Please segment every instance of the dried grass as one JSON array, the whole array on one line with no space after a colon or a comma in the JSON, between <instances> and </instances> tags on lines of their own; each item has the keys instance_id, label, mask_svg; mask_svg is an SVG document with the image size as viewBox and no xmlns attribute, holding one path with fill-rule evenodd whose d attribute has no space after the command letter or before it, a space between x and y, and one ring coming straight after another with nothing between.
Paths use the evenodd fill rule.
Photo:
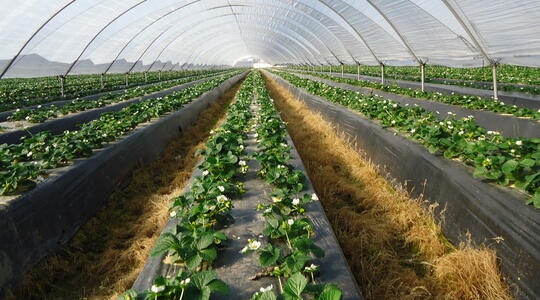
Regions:
<instances>
[{"instance_id":1,"label":"dried grass","mask_svg":"<svg viewBox=\"0 0 540 300\"><path fill-rule=\"evenodd\" d=\"M445 295L445 299L502 299L500 300L512 299L508 293L508 287L504 285L501 281L493 280L500 276L492 266L497 265L497 260L496 253L489 249L482 248L477 249L473 248L468 245L462 245L459 250L439 258L435 260L434 269L434 275L441 284ZM469 283L464 286L464 282Z\"/></svg>"},{"instance_id":2,"label":"dried grass","mask_svg":"<svg viewBox=\"0 0 540 300\"><path fill-rule=\"evenodd\" d=\"M211 128L223 118L227 106L233 99L241 84L237 84L206 110L201 115L195 124L186 130L168 146L156 161L135 171L129 186L112 194L98 214L87 222L66 246L41 262L29 272L17 294L15 299L116 299L118 295L130 288L147 260L149 252L168 220L168 207L170 199L180 194L190 177L198 159L194 155L196 150L203 146L209 135Z\"/></svg>"},{"instance_id":3,"label":"dried grass","mask_svg":"<svg viewBox=\"0 0 540 300\"><path fill-rule=\"evenodd\" d=\"M331 222L345 255L365 298L372 299L510 299L508 289L501 278L494 253L486 248L474 249L470 244L455 249L444 239L433 217L433 208L426 209L422 199L412 199L403 191L396 191L380 173L377 168L363 159L362 155L333 130L331 125L324 121L269 78L264 78L283 119L288 123L288 130L305 165L309 176Z\"/></svg>"}]
</instances>

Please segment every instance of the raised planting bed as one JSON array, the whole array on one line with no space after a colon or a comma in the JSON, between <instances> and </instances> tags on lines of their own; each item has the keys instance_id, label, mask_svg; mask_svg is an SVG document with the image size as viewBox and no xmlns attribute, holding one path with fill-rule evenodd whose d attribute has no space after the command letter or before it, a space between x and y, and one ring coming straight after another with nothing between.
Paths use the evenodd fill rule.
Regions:
<instances>
[{"instance_id":1,"label":"raised planting bed","mask_svg":"<svg viewBox=\"0 0 540 300\"><path fill-rule=\"evenodd\" d=\"M245 76L245 72L224 81L215 88L205 93L179 109L146 123L140 124L134 130L100 150L95 150L89 158L76 160L73 164L50 171L47 178L31 190L17 196L9 196L0 197L0 262L0 298L5 297L9 291L17 286L27 270L44 257L68 241L81 225L97 212L109 195L129 179L131 173L134 169L155 159L169 142L177 136L180 131L194 122L202 110L210 103L217 100L221 94Z\"/></svg>"},{"instance_id":2,"label":"raised planting bed","mask_svg":"<svg viewBox=\"0 0 540 300\"><path fill-rule=\"evenodd\" d=\"M492 112L485 110L476 110L462 107L458 105L453 105L411 97L364 87L356 86L351 84L338 82L328 79L302 74L296 74L297 76L323 82L330 85L344 89L360 92L365 95L369 95L374 94L381 97L381 100L386 99L390 99L399 103L404 106L418 106L423 108L428 111L438 113L441 119L445 119L449 112L455 114L460 118L471 116L475 118L477 124L489 130L499 132L502 136L513 138L523 137L527 138L540 137L540 121L535 119L515 117L511 115Z\"/></svg>"},{"instance_id":3,"label":"raised planting bed","mask_svg":"<svg viewBox=\"0 0 540 300\"><path fill-rule=\"evenodd\" d=\"M121 90L138 86L142 86L170 81L175 79L188 77L193 75L197 76L212 73L219 73L223 70L200 71L202 70L183 70L168 74L162 78L161 72L154 72L146 73L140 72L128 74L106 74L69 75L66 77L65 94L61 96L61 85L58 77L22 78L3 78L0 82L0 111L5 111L18 108L34 106L40 104L44 105L49 103L68 98L81 98L85 96L108 91ZM2 120L2 113L0 113L0 120ZM129 83L128 87L125 83Z\"/></svg>"},{"instance_id":4,"label":"raised planting bed","mask_svg":"<svg viewBox=\"0 0 540 300\"><path fill-rule=\"evenodd\" d=\"M391 128L400 132L411 139L419 141L433 154L442 153L447 159L459 159L469 166L474 166L474 177L489 179L503 186L514 186L529 193L531 197L526 202L540 209L540 138L507 138L494 131L490 131L478 125L473 117L458 118L452 112L442 121L439 115L416 106L402 106L398 103L389 99L382 100L372 95L366 96L356 92L332 86L321 82L303 78L287 73L279 73L283 78L313 94L321 96L331 102L343 105L359 113L369 119L375 120L383 127Z\"/></svg>"},{"instance_id":5,"label":"raised planting bed","mask_svg":"<svg viewBox=\"0 0 540 300\"><path fill-rule=\"evenodd\" d=\"M191 180L183 195L172 200L171 213L172 218L156 244L151 257L131 290L124 294L124 299L139 297L152 299L164 295L176 295L175 299L191 299L198 290L201 274L208 274L208 268L221 280L208 285L217 294L211 299L276 299L276 294L299 299L298 295L310 292L318 299L358 299L362 299L326 217L314 194L308 179L299 174L305 171L288 135L263 85L259 74L255 74L254 82L246 80L229 112L228 119L211 137L203 153L204 158ZM190 226L199 233L217 230L228 239L215 248L215 256L209 257L201 253L202 258L200 264L194 264L193 253L183 249L189 246L181 241L192 239L184 229ZM289 247L282 244L285 240L276 236L288 232ZM248 130L252 112L259 117ZM282 173L284 181L274 180L276 172ZM283 184L289 187L288 195L281 194L287 189ZM207 212L203 207L215 207ZM303 236L294 236L301 230ZM243 163L246 157L254 158ZM209 294L198 299L208 299ZM180 243L170 241L178 238ZM257 97L257 104L251 102ZM198 217L192 217L197 210ZM325 251L323 258L319 251ZM273 182L272 188L268 183Z\"/></svg>"},{"instance_id":6,"label":"raised planting bed","mask_svg":"<svg viewBox=\"0 0 540 300\"><path fill-rule=\"evenodd\" d=\"M204 78L182 84L160 91L151 93L144 96L138 96L130 99L112 103L101 107L69 114L58 118L50 119L41 123L31 123L24 121L16 121L0 123L0 125L5 127L8 123L11 125L9 129L4 129L4 132L0 133L0 144L6 143L9 144L19 143L22 137L29 136L44 131L49 131L53 135L60 134L66 130L77 130L80 124L86 123L92 120L99 118L102 113L109 112L118 111L134 103L165 96L172 93L200 83L210 78ZM21 123L21 126L13 126L18 123Z\"/></svg>"},{"instance_id":7,"label":"raised planting bed","mask_svg":"<svg viewBox=\"0 0 540 300\"><path fill-rule=\"evenodd\" d=\"M488 245L497 251L503 271L518 298L523 299L538 299L540 295L540 287L538 275L540 268L540 214L534 207L522 205L527 196L513 189L495 185L473 177L470 168L456 161L446 159L439 155L432 155L421 145L402 136L395 131L381 128L381 125L367 119L343 106L331 103L320 97L312 95L292 85L278 76L268 74L312 109L320 113L324 119L336 126L336 130L345 134L359 150L363 152L389 176L401 184L414 196L421 196L428 201L427 205L437 203L444 212L442 220L444 234L455 244L469 241L468 232L474 243Z\"/></svg>"},{"instance_id":8,"label":"raised planting bed","mask_svg":"<svg viewBox=\"0 0 540 300\"><path fill-rule=\"evenodd\" d=\"M425 72L425 81L428 82L460 86L483 90L493 90L492 75L492 70L491 66L486 67L466 68L457 68L432 65L426 65ZM497 72L498 90L508 92L517 92L518 96L525 93L529 95L539 94L539 68L531 67L515 66L502 64L497 67ZM396 79L411 82L421 82L419 66L393 66L385 65L385 78ZM381 67L365 65L358 66L344 65L344 73L358 74L359 68L361 74L369 76L373 78L380 78ZM330 67L324 67L321 71L330 71ZM334 66L334 74L336 69Z\"/></svg>"},{"instance_id":9,"label":"raised planting bed","mask_svg":"<svg viewBox=\"0 0 540 300\"><path fill-rule=\"evenodd\" d=\"M493 91L478 89L470 87L455 86L446 84L428 83L424 83L425 90L429 92L437 92L445 94L453 94L471 95L486 98L493 98ZM529 94L517 92L508 92L498 91L498 100L503 101L508 105L514 105L531 109L536 110L540 109L540 95ZM417 82L402 80L391 80L385 79L385 84L393 84L403 88L407 88L419 90L421 87L421 83ZM360 79L377 83L381 81L380 77L362 76L361 74ZM358 75L348 74L344 74L345 77L352 79L357 79ZM337 77L341 77L340 73L333 72L332 75Z\"/></svg>"}]
</instances>

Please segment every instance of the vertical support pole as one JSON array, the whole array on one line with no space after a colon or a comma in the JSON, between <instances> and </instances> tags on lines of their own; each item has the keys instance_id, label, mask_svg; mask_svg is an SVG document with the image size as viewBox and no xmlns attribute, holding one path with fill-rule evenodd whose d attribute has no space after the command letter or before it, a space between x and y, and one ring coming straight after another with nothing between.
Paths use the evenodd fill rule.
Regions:
<instances>
[{"instance_id":1,"label":"vertical support pole","mask_svg":"<svg viewBox=\"0 0 540 300\"><path fill-rule=\"evenodd\" d=\"M102 91L104 88L104 73L101 73L100 76L100 85Z\"/></svg>"},{"instance_id":2,"label":"vertical support pole","mask_svg":"<svg viewBox=\"0 0 540 300\"><path fill-rule=\"evenodd\" d=\"M169 70L169 79L173 78L172 77L172 70Z\"/></svg>"},{"instance_id":3,"label":"vertical support pole","mask_svg":"<svg viewBox=\"0 0 540 300\"><path fill-rule=\"evenodd\" d=\"M357 67L357 80L360 81L360 65L358 62Z\"/></svg>"},{"instance_id":4,"label":"vertical support pole","mask_svg":"<svg viewBox=\"0 0 540 300\"><path fill-rule=\"evenodd\" d=\"M127 89L129 86L129 78L128 80L129 75L128 77L129 72L126 72L125 75L125 85Z\"/></svg>"},{"instance_id":5,"label":"vertical support pole","mask_svg":"<svg viewBox=\"0 0 540 300\"><path fill-rule=\"evenodd\" d=\"M421 73L421 91L424 92L425 73L425 63L420 63Z\"/></svg>"},{"instance_id":6,"label":"vertical support pole","mask_svg":"<svg viewBox=\"0 0 540 300\"><path fill-rule=\"evenodd\" d=\"M321 63L321 74L323 71L323 65Z\"/></svg>"},{"instance_id":7,"label":"vertical support pole","mask_svg":"<svg viewBox=\"0 0 540 300\"><path fill-rule=\"evenodd\" d=\"M144 74L144 80L146 84L147 81L147 71L145 71Z\"/></svg>"},{"instance_id":8,"label":"vertical support pole","mask_svg":"<svg viewBox=\"0 0 540 300\"><path fill-rule=\"evenodd\" d=\"M158 75L158 80L161 81L161 72L163 71L159 70Z\"/></svg>"},{"instance_id":9,"label":"vertical support pole","mask_svg":"<svg viewBox=\"0 0 540 300\"><path fill-rule=\"evenodd\" d=\"M63 75L59 75L60 84L61 92L61 96L64 97L65 97L65 76Z\"/></svg>"},{"instance_id":10,"label":"vertical support pole","mask_svg":"<svg viewBox=\"0 0 540 300\"><path fill-rule=\"evenodd\" d=\"M492 69L493 85L494 99L497 100L498 100L498 96L497 81L497 63L493 62L492 65Z\"/></svg>"},{"instance_id":11,"label":"vertical support pole","mask_svg":"<svg viewBox=\"0 0 540 300\"><path fill-rule=\"evenodd\" d=\"M341 77L344 78L344 66L345 65L341 64Z\"/></svg>"},{"instance_id":12,"label":"vertical support pole","mask_svg":"<svg viewBox=\"0 0 540 300\"><path fill-rule=\"evenodd\" d=\"M53 84L50 83L51 79L52 78L48 76L47 78L46 76L47 84L47 95L50 96L51 96L51 93L53 93L52 86L53 88Z\"/></svg>"},{"instance_id":13,"label":"vertical support pole","mask_svg":"<svg viewBox=\"0 0 540 300\"><path fill-rule=\"evenodd\" d=\"M329 64L330 70L330 76L332 76L332 66L333 65Z\"/></svg>"},{"instance_id":14,"label":"vertical support pole","mask_svg":"<svg viewBox=\"0 0 540 300\"><path fill-rule=\"evenodd\" d=\"M381 84L385 85L384 84L384 80L385 70L385 65L381 63Z\"/></svg>"}]
</instances>

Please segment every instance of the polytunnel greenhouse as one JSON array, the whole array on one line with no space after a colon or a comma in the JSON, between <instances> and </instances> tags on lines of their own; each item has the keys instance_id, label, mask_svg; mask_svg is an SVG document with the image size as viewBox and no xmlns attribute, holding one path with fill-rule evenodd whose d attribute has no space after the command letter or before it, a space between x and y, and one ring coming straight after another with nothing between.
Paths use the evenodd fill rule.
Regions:
<instances>
[{"instance_id":1,"label":"polytunnel greenhouse","mask_svg":"<svg viewBox=\"0 0 540 300\"><path fill-rule=\"evenodd\" d=\"M0 299L502 299L540 299L540 2L531 0L504 1L426 0L275 0L126 0L0 1Z\"/></svg>"}]
</instances>

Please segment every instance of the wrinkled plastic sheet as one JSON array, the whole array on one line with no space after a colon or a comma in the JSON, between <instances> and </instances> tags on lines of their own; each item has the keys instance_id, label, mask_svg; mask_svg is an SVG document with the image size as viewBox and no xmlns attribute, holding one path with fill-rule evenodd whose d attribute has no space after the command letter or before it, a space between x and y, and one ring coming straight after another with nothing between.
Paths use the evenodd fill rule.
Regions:
<instances>
[{"instance_id":1,"label":"wrinkled plastic sheet","mask_svg":"<svg viewBox=\"0 0 540 300\"><path fill-rule=\"evenodd\" d=\"M67 130L78 130L80 124L86 123L100 117L102 113L109 112L118 111L134 103L144 101L153 98L163 97L176 91L181 90L210 79L214 77L206 78L183 84L167 89L143 96L112 104L102 107L71 114L58 118L49 120L45 122L31 125L25 129L21 128L17 130L0 133L0 144L6 143L11 144L20 143L22 137L37 133L44 131L49 131L54 135L60 134ZM62 101L61 105L72 101ZM100 97L94 96L88 98L93 98L97 99Z\"/></svg>"},{"instance_id":2,"label":"wrinkled plastic sheet","mask_svg":"<svg viewBox=\"0 0 540 300\"><path fill-rule=\"evenodd\" d=\"M180 110L148 123L142 124L133 132L104 148L96 151L90 158L77 160L73 165L53 170L51 176L32 190L15 197L0 197L0 287L0 299L19 284L26 271L46 256L67 242L86 221L95 214L113 191L128 181L133 170L154 160L172 140L178 136L180 132L196 121L200 114L209 104L214 102L227 90L248 73L244 73L231 78L213 90L206 93Z\"/></svg>"},{"instance_id":3,"label":"wrinkled plastic sheet","mask_svg":"<svg viewBox=\"0 0 540 300\"><path fill-rule=\"evenodd\" d=\"M392 179L400 183L415 197L421 196L432 204L438 203L440 209L445 209L443 221L438 217L442 224L444 235L455 245L468 241L467 233L470 232L474 243L487 245L496 251L500 261L501 268L519 299L540 299L540 279L537 274L540 269L540 211L523 203L529 197L514 189L498 186L480 179L473 178L471 169L455 161L446 159L441 156L430 154L422 145L382 128L375 123L340 105L333 104L317 96L312 95L291 85L279 77L269 74L280 84L291 92L312 110L321 114L324 119L332 124L349 139L354 142L357 149L363 151L370 160Z\"/></svg>"},{"instance_id":4,"label":"wrinkled plastic sheet","mask_svg":"<svg viewBox=\"0 0 540 300\"><path fill-rule=\"evenodd\" d=\"M258 203L271 201L269 194L273 188L257 177L257 173L262 166L255 160L250 160L246 162L249 167L248 173L236 179L243 182L246 193L232 201L234 207L231 212L234 222L222 230L228 238L226 247L218 251L218 258L214 264L213 269L218 274L218 278L224 281L230 287L230 294L225 297L213 295L212 299L248 299L262 287L267 287L272 283L276 291L279 285L276 277L263 277L257 280L250 280L250 278L262 270L258 260L258 256L253 253L245 254L238 253L247 243L247 239L263 240L260 236L264 227L264 217L256 209ZM313 238L314 242L325 251L325 257L321 259L314 259L314 263L320 266L321 271L316 280L323 283L334 283L341 288L344 300L359 300L363 299L330 224L320 203L316 201L309 204L306 208L308 218L313 222L315 234ZM134 284L133 288L138 291L142 291L152 286L154 279L160 275L168 277L175 276L179 270L178 266L163 263L166 254L155 257L150 257ZM290 163L297 169L308 175L291 138L287 136L288 144L292 146ZM246 152L256 151L255 140L251 133L247 142ZM201 176L202 171L196 168L184 192L188 191L196 176ZM175 219L171 219L167 224L163 232L168 231L176 225ZM307 178L307 188L305 192L310 194L314 192L309 178Z\"/></svg>"},{"instance_id":5,"label":"wrinkled plastic sheet","mask_svg":"<svg viewBox=\"0 0 540 300\"><path fill-rule=\"evenodd\" d=\"M451 105L443 103L415 98L371 89L343 83L338 83L331 80L325 79L319 77L302 74L294 74L301 77L323 82L332 86L359 92L366 95L372 93L381 96L385 99L390 99L399 103L403 106L407 105L412 106L417 105L428 111L435 112L439 112L441 120L448 118L448 112L452 112L460 118L471 116L475 117L475 122L480 126L490 130L500 132L503 136L511 138L519 138L517 137L529 138L540 137L540 122L536 120L525 118L520 118L510 115L505 115L485 110L474 110L465 108L455 105Z\"/></svg>"}]
</instances>

